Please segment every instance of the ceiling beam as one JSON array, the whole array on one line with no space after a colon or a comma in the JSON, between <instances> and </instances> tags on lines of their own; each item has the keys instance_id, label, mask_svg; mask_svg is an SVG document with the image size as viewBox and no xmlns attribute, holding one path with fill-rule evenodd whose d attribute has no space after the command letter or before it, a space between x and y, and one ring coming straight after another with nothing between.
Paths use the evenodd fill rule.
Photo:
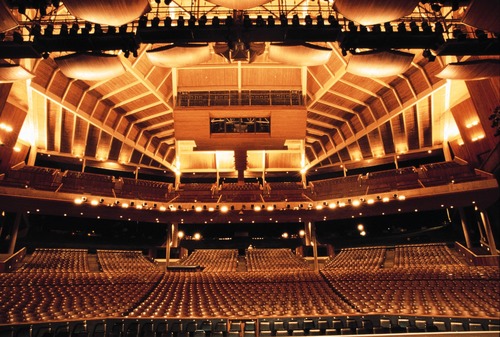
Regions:
<instances>
[{"instance_id":1,"label":"ceiling beam","mask_svg":"<svg viewBox=\"0 0 500 337\"><path fill-rule=\"evenodd\" d=\"M135 142L127 138L122 134L118 133L113 129L94 117L89 115L84 111L80 109L78 111L76 108L66 101L63 101L58 97L47 91L47 89L40 86L38 84L32 83L31 88L47 99L52 101L57 104L62 106L65 109L71 112L76 116L97 127L136 150L141 152L151 157L169 169L174 171L172 165L161 158L155 157L153 153L147 150L139 145Z\"/></svg>"},{"instance_id":2,"label":"ceiling beam","mask_svg":"<svg viewBox=\"0 0 500 337\"><path fill-rule=\"evenodd\" d=\"M330 150L324 155L309 163L306 169L309 169L317 164L327 157L333 154L339 150L347 147L355 142L360 138L366 135L391 119L404 111L408 108L418 103L420 100L425 99L430 95L446 86L446 80L441 80L432 87L422 92L414 98L409 100L402 106L394 110L388 114L383 116L374 123L371 124L364 129L350 137L346 139L340 144L338 144L336 148Z\"/></svg>"}]
</instances>

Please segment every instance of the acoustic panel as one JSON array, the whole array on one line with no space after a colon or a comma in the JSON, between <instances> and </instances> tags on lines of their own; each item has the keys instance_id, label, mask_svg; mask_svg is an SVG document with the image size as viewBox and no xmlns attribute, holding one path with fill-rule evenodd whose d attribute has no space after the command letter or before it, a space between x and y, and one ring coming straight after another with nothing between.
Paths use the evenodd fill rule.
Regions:
<instances>
[{"instance_id":1,"label":"acoustic panel","mask_svg":"<svg viewBox=\"0 0 500 337\"><path fill-rule=\"evenodd\" d=\"M371 51L358 53L351 56L348 63L346 71L353 74L364 77L372 77L377 78L393 76L403 73L409 68L414 57L414 54L390 50L392 51Z\"/></svg>"},{"instance_id":2,"label":"acoustic panel","mask_svg":"<svg viewBox=\"0 0 500 337\"><path fill-rule=\"evenodd\" d=\"M119 76L126 71L118 56L115 55L90 53L76 53L56 58L55 61L61 71L66 77L83 80L94 81L104 80Z\"/></svg>"}]
</instances>

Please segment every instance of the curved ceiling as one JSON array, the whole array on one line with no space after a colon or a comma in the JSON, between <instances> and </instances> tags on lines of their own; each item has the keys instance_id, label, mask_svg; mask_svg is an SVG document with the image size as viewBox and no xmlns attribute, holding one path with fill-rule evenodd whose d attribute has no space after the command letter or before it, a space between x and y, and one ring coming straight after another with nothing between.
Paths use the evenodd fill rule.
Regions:
<instances>
[{"instance_id":1,"label":"curved ceiling","mask_svg":"<svg viewBox=\"0 0 500 337\"><path fill-rule=\"evenodd\" d=\"M13 85L13 92L27 90L28 112L25 128L31 129L38 152L126 165L178 170L179 145L176 141L175 115L186 108L179 107L180 93L191 93L221 92L224 96L248 91L301 92L305 114L305 134L302 140L303 160L298 170L340 170L344 167L365 167L394 162L397 156L426 157L430 151L441 149L451 117L449 107L461 96L467 95L463 82L449 82L436 76L448 62L456 60L454 56L443 56L431 61L427 49L402 49L416 55L406 72L393 76L380 78L361 77L345 71L351 56L339 41L315 41L315 45L332 50L332 55L325 64L309 67L277 63L269 58L270 42L266 42L264 51L252 56L252 63L219 56L214 49L215 41L209 43L210 59L200 64L178 68L153 66L146 52L164 44L141 43L131 54L128 50L115 50L126 72L113 78L96 81L87 81L65 77L53 59L65 55L65 51L53 52L45 59L20 61L36 76L30 81ZM190 4L181 1L161 6L151 1L152 11L149 16L170 14L175 20L182 13L187 21ZM291 21L292 15L299 13L302 19L306 14L317 10L321 4L302 1L287 12ZM276 5L274 1L246 12L256 21L256 17L274 13ZM243 108L234 106L207 107L215 111L228 111L236 117ZM281 163L274 169L285 171L298 167L287 164L283 154ZM251 106L250 111L270 111L276 107ZM223 19L227 10L216 7L213 12ZM217 172L217 167L211 166L199 172ZM331 12L331 8L321 9L325 17ZM415 12L421 15L424 7L420 4ZM249 56L249 51L243 50L239 57ZM62 16L67 15L62 8L58 10ZM391 25L396 31L398 21ZM428 17L437 13L428 11ZM461 10L452 15L460 16Z\"/></svg>"}]
</instances>

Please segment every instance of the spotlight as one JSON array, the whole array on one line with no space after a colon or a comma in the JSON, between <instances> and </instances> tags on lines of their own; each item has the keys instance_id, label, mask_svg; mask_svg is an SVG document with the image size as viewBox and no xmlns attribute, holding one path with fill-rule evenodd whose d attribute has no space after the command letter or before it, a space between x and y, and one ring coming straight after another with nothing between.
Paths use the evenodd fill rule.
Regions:
<instances>
[{"instance_id":1,"label":"spotlight","mask_svg":"<svg viewBox=\"0 0 500 337\"><path fill-rule=\"evenodd\" d=\"M427 21L423 21L421 25L422 29L424 33L432 33L432 29Z\"/></svg>"},{"instance_id":2,"label":"spotlight","mask_svg":"<svg viewBox=\"0 0 500 337\"><path fill-rule=\"evenodd\" d=\"M443 23L437 22L436 22L434 26L434 32L440 34L444 33L444 28L442 24Z\"/></svg>"},{"instance_id":3,"label":"spotlight","mask_svg":"<svg viewBox=\"0 0 500 337\"><path fill-rule=\"evenodd\" d=\"M38 24L34 24L31 28L31 32L29 33L35 37L40 37L41 35L41 26Z\"/></svg>"},{"instance_id":4,"label":"spotlight","mask_svg":"<svg viewBox=\"0 0 500 337\"><path fill-rule=\"evenodd\" d=\"M344 57L348 55L346 54L348 54L346 49L344 48L343 47L341 51L342 55L343 57L344 55Z\"/></svg>"},{"instance_id":5,"label":"spotlight","mask_svg":"<svg viewBox=\"0 0 500 337\"><path fill-rule=\"evenodd\" d=\"M119 29L119 33L122 34L126 34L127 32L127 24L124 24L120 26Z\"/></svg>"},{"instance_id":6,"label":"spotlight","mask_svg":"<svg viewBox=\"0 0 500 337\"><path fill-rule=\"evenodd\" d=\"M316 18L318 28L319 27L323 27L324 25L324 19L320 13Z\"/></svg>"},{"instance_id":7,"label":"spotlight","mask_svg":"<svg viewBox=\"0 0 500 337\"><path fill-rule=\"evenodd\" d=\"M232 16L228 15L225 20L225 25L228 26L228 27L233 25L234 23L234 18L233 20Z\"/></svg>"},{"instance_id":8,"label":"spotlight","mask_svg":"<svg viewBox=\"0 0 500 337\"><path fill-rule=\"evenodd\" d=\"M44 59L48 59L50 55L48 52L43 52L42 55L43 60Z\"/></svg>"},{"instance_id":9,"label":"spotlight","mask_svg":"<svg viewBox=\"0 0 500 337\"><path fill-rule=\"evenodd\" d=\"M219 20L218 16L214 16L212 20L212 26L217 27L220 25L220 18Z\"/></svg>"},{"instance_id":10,"label":"spotlight","mask_svg":"<svg viewBox=\"0 0 500 337\"><path fill-rule=\"evenodd\" d=\"M394 31L394 29L390 22L386 22L385 24L384 22L384 28L386 33L393 33Z\"/></svg>"},{"instance_id":11,"label":"spotlight","mask_svg":"<svg viewBox=\"0 0 500 337\"><path fill-rule=\"evenodd\" d=\"M329 15L328 20L329 23L332 27L337 28L339 27L339 23L336 18L332 15Z\"/></svg>"},{"instance_id":12,"label":"spotlight","mask_svg":"<svg viewBox=\"0 0 500 337\"><path fill-rule=\"evenodd\" d=\"M358 27L357 27L353 21L349 21L348 26L349 31L352 32L356 32Z\"/></svg>"},{"instance_id":13,"label":"spotlight","mask_svg":"<svg viewBox=\"0 0 500 337\"><path fill-rule=\"evenodd\" d=\"M487 39L487 35L484 30L478 29L476 29L475 32L476 37L481 40Z\"/></svg>"},{"instance_id":14,"label":"spotlight","mask_svg":"<svg viewBox=\"0 0 500 337\"><path fill-rule=\"evenodd\" d=\"M283 26L287 26L288 24L287 16L284 14L280 14L280 25Z\"/></svg>"},{"instance_id":15,"label":"spotlight","mask_svg":"<svg viewBox=\"0 0 500 337\"><path fill-rule=\"evenodd\" d=\"M70 35L77 35L79 30L79 26L76 22L72 24L70 31Z\"/></svg>"},{"instance_id":16,"label":"spotlight","mask_svg":"<svg viewBox=\"0 0 500 337\"><path fill-rule=\"evenodd\" d=\"M409 25L410 27L411 32L413 33L417 33L419 32L419 28L416 22L415 21L411 21Z\"/></svg>"},{"instance_id":17,"label":"spotlight","mask_svg":"<svg viewBox=\"0 0 500 337\"><path fill-rule=\"evenodd\" d=\"M102 35L103 33L103 32L102 28L100 24L95 24L94 29L94 35Z\"/></svg>"},{"instance_id":18,"label":"spotlight","mask_svg":"<svg viewBox=\"0 0 500 337\"><path fill-rule=\"evenodd\" d=\"M271 15L269 15L267 21L268 26L273 27L275 26L275 18Z\"/></svg>"},{"instance_id":19,"label":"spotlight","mask_svg":"<svg viewBox=\"0 0 500 337\"><path fill-rule=\"evenodd\" d=\"M44 35L49 37L53 36L54 26L52 23L50 25L49 23L45 29L44 34Z\"/></svg>"},{"instance_id":20,"label":"spotlight","mask_svg":"<svg viewBox=\"0 0 500 337\"><path fill-rule=\"evenodd\" d=\"M451 5L452 12L453 11L457 11L459 8L459 1L457 0L452 0Z\"/></svg>"},{"instance_id":21,"label":"spotlight","mask_svg":"<svg viewBox=\"0 0 500 337\"><path fill-rule=\"evenodd\" d=\"M188 26L192 28L195 27L196 22L196 18L194 16L190 16L190 18L188 20Z\"/></svg>"},{"instance_id":22,"label":"spotlight","mask_svg":"<svg viewBox=\"0 0 500 337\"><path fill-rule=\"evenodd\" d=\"M256 21L256 25L257 27L261 27L265 26L265 22L261 15L258 15ZM273 17L271 16L270 16L271 18ZM246 20L246 15L245 18ZM251 23L250 24L251 26Z\"/></svg>"},{"instance_id":23,"label":"spotlight","mask_svg":"<svg viewBox=\"0 0 500 337\"><path fill-rule=\"evenodd\" d=\"M22 34L17 31L15 31L12 35L12 39L15 41L13 42L20 43L24 41Z\"/></svg>"},{"instance_id":24,"label":"spotlight","mask_svg":"<svg viewBox=\"0 0 500 337\"><path fill-rule=\"evenodd\" d=\"M381 25L379 24L377 24L372 27L372 32L375 33L381 33Z\"/></svg>"},{"instance_id":25,"label":"spotlight","mask_svg":"<svg viewBox=\"0 0 500 337\"><path fill-rule=\"evenodd\" d=\"M292 26L298 26L300 25L300 21L298 15L296 14L294 14L292 18Z\"/></svg>"},{"instance_id":26,"label":"spotlight","mask_svg":"<svg viewBox=\"0 0 500 337\"><path fill-rule=\"evenodd\" d=\"M198 25L201 27L205 27L207 22L207 18L206 15L202 15L199 19L198 21Z\"/></svg>"},{"instance_id":27,"label":"spotlight","mask_svg":"<svg viewBox=\"0 0 500 337\"><path fill-rule=\"evenodd\" d=\"M307 26L309 27L313 25L312 24L313 21L310 15L308 15L310 14L306 15L304 20L305 20L306 27Z\"/></svg>"},{"instance_id":28,"label":"spotlight","mask_svg":"<svg viewBox=\"0 0 500 337\"><path fill-rule=\"evenodd\" d=\"M183 17L184 16L179 16L177 22L177 26L180 27L184 27L185 23L185 21Z\"/></svg>"},{"instance_id":29,"label":"spotlight","mask_svg":"<svg viewBox=\"0 0 500 337\"><path fill-rule=\"evenodd\" d=\"M441 5L438 3L435 3L431 4L431 9L435 12L440 12L441 8Z\"/></svg>"},{"instance_id":30,"label":"spotlight","mask_svg":"<svg viewBox=\"0 0 500 337\"><path fill-rule=\"evenodd\" d=\"M367 27L363 25L360 25L360 32L363 33L367 33L368 31Z\"/></svg>"},{"instance_id":31,"label":"spotlight","mask_svg":"<svg viewBox=\"0 0 500 337\"><path fill-rule=\"evenodd\" d=\"M171 18L167 16L164 20L164 26L167 27L171 27L172 23L172 19Z\"/></svg>"},{"instance_id":32,"label":"spotlight","mask_svg":"<svg viewBox=\"0 0 500 337\"><path fill-rule=\"evenodd\" d=\"M453 31L453 37L459 40L464 40L466 37L465 32L464 34L460 28L455 28Z\"/></svg>"},{"instance_id":33,"label":"spotlight","mask_svg":"<svg viewBox=\"0 0 500 337\"><path fill-rule=\"evenodd\" d=\"M146 15L144 15L140 17L138 21L138 27L141 28L145 28L147 27L147 23L148 19Z\"/></svg>"},{"instance_id":34,"label":"spotlight","mask_svg":"<svg viewBox=\"0 0 500 337\"><path fill-rule=\"evenodd\" d=\"M165 5L168 5L166 6L170 5L170 4L172 0L164 0Z\"/></svg>"},{"instance_id":35,"label":"spotlight","mask_svg":"<svg viewBox=\"0 0 500 337\"><path fill-rule=\"evenodd\" d=\"M398 28L397 29L399 33L403 33L406 32L406 26L404 22L400 22L398 25Z\"/></svg>"},{"instance_id":36,"label":"spotlight","mask_svg":"<svg viewBox=\"0 0 500 337\"><path fill-rule=\"evenodd\" d=\"M111 35L116 34L116 27L112 26L109 26L107 32L107 34Z\"/></svg>"},{"instance_id":37,"label":"spotlight","mask_svg":"<svg viewBox=\"0 0 500 337\"><path fill-rule=\"evenodd\" d=\"M159 27L160 19L159 17L154 17L151 21L151 25L153 28L157 28Z\"/></svg>"},{"instance_id":38,"label":"spotlight","mask_svg":"<svg viewBox=\"0 0 500 337\"><path fill-rule=\"evenodd\" d=\"M252 26L252 22L249 16L250 15L244 15L243 22L243 26L246 28L248 28ZM263 23L263 20L261 16L260 18Z\"/></svg>"}]
</instances>

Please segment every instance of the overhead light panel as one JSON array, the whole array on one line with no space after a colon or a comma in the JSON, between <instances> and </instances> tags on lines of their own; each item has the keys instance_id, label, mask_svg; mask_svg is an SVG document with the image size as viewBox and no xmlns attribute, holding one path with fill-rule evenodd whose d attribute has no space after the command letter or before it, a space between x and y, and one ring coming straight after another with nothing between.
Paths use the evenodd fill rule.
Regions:
<instances>
[{"instance_id":1,"label":"overhead light panel","mask_svg":"<svg viewBox=\"0 0 500 337\"><path fill-rule=\"evenodd\" d=\"M269 46L269 57L272 61L279 62L284 64L300 66L317 66L326 64L329 60L332 54L332 49L307 43L297 44L274 43Z\"/></svg>"},{"instance_id":2,"label":"overhead light panel","mask_svg":"<svg viewBox=\"0 0 500 337\"><path fill-rule=\"evenodd\" d=\"M159 67L177 68L195 65L209 61L211 57L209 44L188 44L176 45L174 44L153 49L146 52L147 57L152 64Z\"/></svg>"},{"instance_id":3,"label":"overhead light panel","mask_svg":"<svg viewBox=\"0 0 500 337\"><path fill-rule=\"evenodd\" d=\"M484 59L482 60L467 61L463 62L449 63L436 77L453 80L480 80L500 76L500 59Z\"/></svg>"},{"instance_id":4,"label":"overhead light panel","mask_svg":"<svg viewBox=\"0 0 500 337\"><path fill-rule=\"evenodd\" d=\"M2 65L0 62L0 83L10 83L21 80L25 80L30 79L34 77L34 75L23 67L17 64L3 63Z\"/></svg>"},{"instance_id":5,"label":"overhead light panel","mask_svg":"<svg viewBox=\"0 0 500 337\"><path fill-rule=\"evenodd\" d=\"M104 80L114 78L126 72L125 68L118 57L119 56L100 53L75 53L64 56L55 58L55 62L59 67L61 71L66 77L83 80L94 81Z\"/></svg>"},{"instance_id":6,"label":"overhead light panel","mask_svg":"<svg viewBox=\"0 0 500 337\"><path fill-rule=\"evenodd\" d=\"M414 54L391 50L389 51L375 51L357 53L351 56L347 66L346 71L353 74L364 77L368 77L379 78L393 76L403 73L410 67L414 57Z\"/></svg>"},{"instance_id":7,"label":"overhead light panel","mask_svg":"<svg viewBox=\"0 0 500 337\"><path fill-rule=\"evenodd\" d=\"M64 5L72 15L90 22L108 25L118 27L130 22L151 10L150 4L148 0L95 0L91 1L73 0L65 0Z\"/></svg>"},{"instance_id":8,"label":"overhead light panel","mask_svg":"<svg viewBox=\"0 0 500 337\"><path fill-rule=\"evenodd\" d=\"M418 5L419 0L408 0L404 1L398 0L336 0L334 3L334 9L350 20L354 21L366 26L367 25L380 24L402 18L411 14Z\"/></svg>"},{"instance_id":9,"label":"overhead light panel","mask_svg":"<svg viewBox=\"0 0 500 337\"><path fill-rule=\"evenodd\" d=\"M243 10L257 7L262 5L271 1L272 0L210 0L209 2L219 6L231 9L239 10Z\"/></svg>"}]
</instances>

